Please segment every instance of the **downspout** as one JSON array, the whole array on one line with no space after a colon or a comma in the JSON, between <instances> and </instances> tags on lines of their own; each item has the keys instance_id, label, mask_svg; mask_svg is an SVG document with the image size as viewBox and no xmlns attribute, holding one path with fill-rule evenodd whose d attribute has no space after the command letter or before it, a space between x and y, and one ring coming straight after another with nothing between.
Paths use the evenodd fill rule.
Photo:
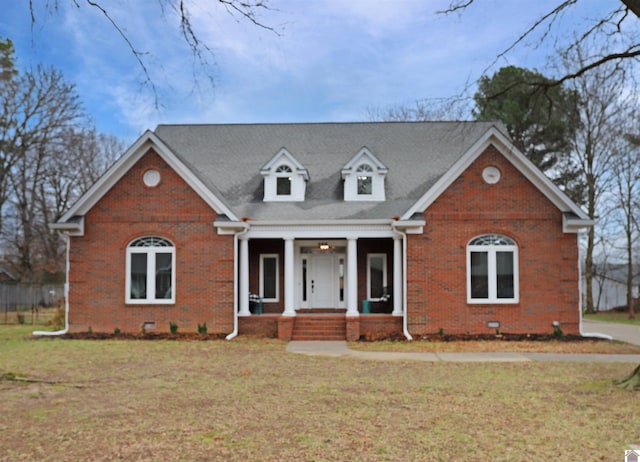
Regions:
<instances>
[{"instance_id":1,"label":"downspout","mask_svg":"<svg viewBox=\"0 0 640 462\"><path fill-rule=\"evenodd\" d=\"M581 240L577 239L578 245L578 263L579 285L579 332L582 337L595 338L600 338L610 340L614 340L610 335L599 333L584 333L582 329L583 313L584 284L583 285L582 270L582 254L580 246L580 241Z\"/></svg>"},{"instance_id":2,"label":"downspout","mask_svg":"<svg viewBox=\"0 0 640 462\"><path fill-rule=\"evenodd\" d=\"M70 238L69 234L65 233L66 249L66 271L64 288L65 306L65 325L64 329L56 331L36 331L32 332L32 335L37 336L57 336L64 335L68 332L69 328L69 280L70 258Z\"/></svg>"},{"instance_id":3,"label":"downspout","mask_svg":"<svg viewBox=\"0 0 640 462\"><path fill-rule=\"evenodd\" d=\"M225 337L226 340L231 340L238 335L238 320L239 302L238 298L239 292L239 283L238 278L239 272L238 268L239 264L238 251L238 245L239 237L245 234L249 231L249 227L247 225L243 230L239 232L234 234L234 280L235 284L234 293L234 327L232 332Z\"/></svg>"},{"instance_id":4,"label":"downspout","mask_svg":"<svg viewBox=\"0 0 640 462\"><path fill-rule=\"evenodd\" d=\"M408 341L414 340L408 330L407 307L407 239L406 232L400 231L395 227L395 224L392 224L393 231L402 237L403 246L402 247L402 263L403 267L402 276L402 287L403 285L402 293L403 315L403 334Z\"/></svg>"}]
</instances>

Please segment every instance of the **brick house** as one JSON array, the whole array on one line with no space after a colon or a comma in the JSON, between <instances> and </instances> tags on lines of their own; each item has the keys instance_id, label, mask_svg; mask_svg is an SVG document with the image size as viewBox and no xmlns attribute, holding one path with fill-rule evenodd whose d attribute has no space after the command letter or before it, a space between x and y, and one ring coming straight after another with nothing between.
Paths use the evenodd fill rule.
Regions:
<instances>
[{"instance_id":1,"label":"brick house","mask_svg":"<svg viewBox=\"0 0 640 462\"><path fill-rule=\"evenodd\" d=\"M579 333L580 309L577 233L593 222L516 149L498 125L487 122L416 122L216 125L162 125L143 134L118 161L53 227L68 235L68 330L102 332L151 330L168 331L170 322L178 324L180 332L195 332L198 325L206 323L209 333L264 335L283 338L349 338L450 333L548 333L557 322L565 333Z\"/></svg>"}]
</instances>

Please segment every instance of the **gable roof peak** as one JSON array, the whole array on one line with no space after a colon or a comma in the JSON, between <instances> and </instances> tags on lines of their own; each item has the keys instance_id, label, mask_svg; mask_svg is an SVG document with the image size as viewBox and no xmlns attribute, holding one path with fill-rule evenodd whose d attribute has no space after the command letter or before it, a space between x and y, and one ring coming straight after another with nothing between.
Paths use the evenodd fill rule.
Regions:
<instances>
[{"instance_id":1,"label":"gable roof peak","mask_svg":"<svg viewBox=\"0 0 640 462\"><path fill-rule=\"evenodd\" d=\"M295 169L297 173L302 175L305 180L309 180L310 177L307 169L284 147L283 147L261 168L260 173L264 176L268 175L283 162L288 164Z\"/></svg>"},{"instance_id":2,"label":"gable roof peak","mask_svg":"<svg viewBox=\"0 0 640 462\"><path fill-rule=\"evenodd\" d=\"M388 172L388 168L372 153L370 149L365 146L363 146L349 161L342 169L341 172L343 178L351 173L354 168L364 163L373 164L371 165L379 174L385 174Z\"/></svg>"}]
</instances>

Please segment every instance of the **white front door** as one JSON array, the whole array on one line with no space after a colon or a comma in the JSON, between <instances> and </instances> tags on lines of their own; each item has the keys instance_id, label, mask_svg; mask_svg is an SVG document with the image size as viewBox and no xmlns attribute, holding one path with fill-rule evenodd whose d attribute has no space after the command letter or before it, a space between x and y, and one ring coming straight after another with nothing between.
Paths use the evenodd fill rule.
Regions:
<instances>
[{"instance_id":1,"label":"white front door","mask_svg":"<svg viewBox=\"0 0 640 462\"><path fill-rule=\"evenodd\" d=\"M334 255L314 255L311 261L311 308L336 308L336 299L335 295L337 278L334 273L335 273Z\"/></svg>"}]
</instances>

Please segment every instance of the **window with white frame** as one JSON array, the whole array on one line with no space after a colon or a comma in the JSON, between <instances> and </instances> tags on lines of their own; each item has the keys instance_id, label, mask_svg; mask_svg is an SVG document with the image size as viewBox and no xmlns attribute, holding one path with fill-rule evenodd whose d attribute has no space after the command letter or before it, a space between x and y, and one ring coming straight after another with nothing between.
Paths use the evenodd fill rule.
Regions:
<instances>
[{"instance_id":1,"label":"window with white frame","mask_svg":"<svg viewBox=\"0 0 640 462\"><path fill-rule=\"evenodd\" d=\"M129 244L126 251L126 281L125 286L127 303L156 304L175 302L175 246L168 240L161 237L150 236L137 239Z\"/></svg>"},{"instance_id":2,"label":"window with white frame","mask_svg":"<svg viewBox=\"0 0 640 462\"><path fill-rule=\"evenodd\" d=\"M387 254L368 254L367 259L367 291L369 300L379 300L384 296L387 286Z\"/></svg>"},{"instance_id":3,"label":"window with white frame","mask_svg":"<svg viewBox=\"0 0 640 462\"><path fill-rule=\"evenodd\" d=\"M279 299L279 261L278 254L260 254L260 295L264 302L277 302Z\"/></svg>"},{"instance_id":4,"label":"window with white frame","mask_svg":"<svg viewBox=\"0 0 640 462\"><path fill-rule=\"evenodd\" d=\"M280 165L276 170L276 196L290 196L292 192L292 169L287 165Z\"/></svg>"},{"instance_id":5,"label":"window with white frame","mask_svg":"<svg viewBox=\"0 0 640 462\"><path fill-rule=\"evenodd\" d=\"M517 303L519 298L518 279L518 249L516 243L510 238L497 234L487 234L472 239L467 246L467 277L468 303Z\"/></svg>"},{"instance_id":6,"label":"window with white frame","mask_svg":"<svg viewBox=\"0 0 640 462\"><path fill-rule=\"evenodd\" d=\"M373 191L373 169L370 165L366 164L362 164L356 169L357 177L357 195L372 195Z\"/></svg>"}]
</instances>

